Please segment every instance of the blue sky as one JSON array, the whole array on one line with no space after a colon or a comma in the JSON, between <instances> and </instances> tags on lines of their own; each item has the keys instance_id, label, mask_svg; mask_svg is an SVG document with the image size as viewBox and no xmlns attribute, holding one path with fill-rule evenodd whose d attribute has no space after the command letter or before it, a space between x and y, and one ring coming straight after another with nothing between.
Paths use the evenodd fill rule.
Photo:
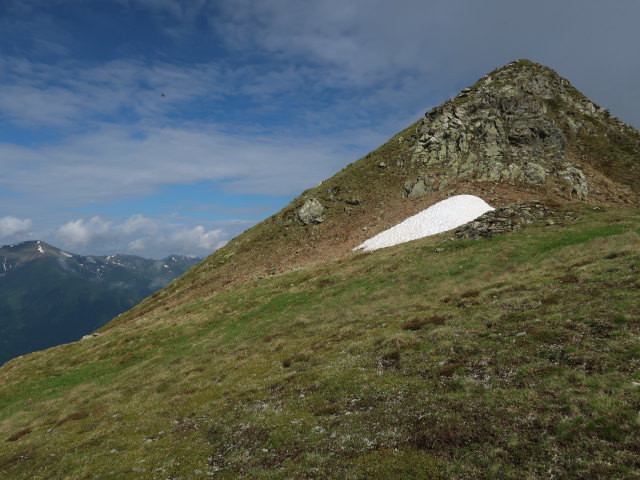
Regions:
<instances>
[{"instance_id":1,"label":"blue sky","mask_svg":"<svg viewBox=\"0 0 640 480\"><path fill-rule=\"evenodd\" d=\"M319 0L311 3L297 0L3 0L0 4L0 244L38 238L76 253L128 252L157 258L170 253L207 254L250 226L274 213L298 194L373 149L441 102L494 68L518 58L529 58L554 68L586 94L626 122L640 127L640 57L636 51L640 41L640 3L635 0L594 1L420 0Z\"/></svg>"}]
</instances>

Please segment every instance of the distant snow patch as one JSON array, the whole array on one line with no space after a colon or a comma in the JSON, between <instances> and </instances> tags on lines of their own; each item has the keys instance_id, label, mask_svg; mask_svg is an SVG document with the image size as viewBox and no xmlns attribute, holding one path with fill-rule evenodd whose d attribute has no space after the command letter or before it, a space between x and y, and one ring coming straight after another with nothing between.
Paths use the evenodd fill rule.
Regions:
<instances>
[{"instance_id":1,"label":"distant snow patch","mask_svg":"<svg viewBox=\"0 0 640 480\"><path fill-rule=\"evenodd\" d=\"M40 254L44 254L45 253L41 245L40 241L37 241L37 249Z\"/></svg>"},{"instance_id":2,"label":"distant snow patch","mask_svg":"<svg viewBox=\"0 0 640 480\"><path fill-rule=\"evenodd\" d=\"M457 195L437 203L417 214L408 218L399 224L372 237L354 249L367 251L391 246L447 231L473 220L485 213L495 209L480 198L472 195Z\"/></svg>"}]
</instances>

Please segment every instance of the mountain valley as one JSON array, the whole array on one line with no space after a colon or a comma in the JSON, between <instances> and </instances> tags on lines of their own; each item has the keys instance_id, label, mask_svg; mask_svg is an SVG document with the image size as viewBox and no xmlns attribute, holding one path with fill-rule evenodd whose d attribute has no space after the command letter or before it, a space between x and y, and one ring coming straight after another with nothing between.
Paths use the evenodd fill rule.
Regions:
<instances>
[{"instance_id":1,"label":"mountain valley","mask_svg":"<svg viewBox=\"0 0 640 480\"><path fill-rule=\"evenodd\" d=\"M114 317L134 306L141 300L182 274L202 259L172 255L162 260L151 260L131 255L86 256L71 254L40 241L29 241L0 247L0 363L23 354L76 340L102 326Z\"/></svg>"}]
</instances>

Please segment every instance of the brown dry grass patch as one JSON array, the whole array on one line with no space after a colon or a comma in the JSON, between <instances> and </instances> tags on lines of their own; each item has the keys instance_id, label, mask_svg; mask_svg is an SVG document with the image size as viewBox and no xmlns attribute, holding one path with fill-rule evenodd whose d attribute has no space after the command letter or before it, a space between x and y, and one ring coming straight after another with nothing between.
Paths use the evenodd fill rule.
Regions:
<instances>
[{"instance_id":1,"label":"brown dry grass patch","mask_svg":"<svg viewBox=\"0 0 640 480\"><path fill-rule=\"evenodd\" d=\"M56 423L59 426L70 421L75 421L83 419L88 417L90 413L84 412L74 412L64 417Z\"/></svg>"},{"instance_id":2,"label":"brown dry grass patch","mask_svg":"<svg viewBox=\"0 0 640 480\"><path fill-rule=\"evenodd\" d=\"M31 428L25 428L16 432L9 436L6 440L7 442L11 442L16 441L24 436L32 432Z\"/></svg>"},{"instance_id":3,"label":"brown dry grass patch","mask_svg":"<svg viewBox=\"0 0 640 480\"><path fill-rule=\"evenodd\" d=\"M416 317L406 322L402 327L403 330L414 331L419 330L428 325L443 325L446 321L448 317L436 314L429 317Z\"/></svg>"}]
</instances>

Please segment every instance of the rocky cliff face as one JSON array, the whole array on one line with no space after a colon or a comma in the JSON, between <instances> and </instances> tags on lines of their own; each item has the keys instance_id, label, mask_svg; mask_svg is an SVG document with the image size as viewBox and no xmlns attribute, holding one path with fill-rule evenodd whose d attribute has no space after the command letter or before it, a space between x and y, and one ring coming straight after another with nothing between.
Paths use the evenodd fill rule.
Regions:
<instances>
[{"instance_id":1,"label":"rocky cliff face","mask_svg":"<svg viewBox=\"0 0 640 480\"><path fill-rule=\"evenodd\" d=\"M553 70L526 60L520 60L511 63L483 77L472 87L463 89L460 94L428 112L417 128L412 161L423 173L417 178L405 183L405 194L410 197L415 197L432 190L443 190L452 180L469 179L476 181L525 182L540 185L544 184L579 198L585 198L589 193L589 183L581 167L570 160L567 154L567 145L570 139L594 122L603 122L609 118L608 112L590 101Z\"/></svg>"}]
</instances>

